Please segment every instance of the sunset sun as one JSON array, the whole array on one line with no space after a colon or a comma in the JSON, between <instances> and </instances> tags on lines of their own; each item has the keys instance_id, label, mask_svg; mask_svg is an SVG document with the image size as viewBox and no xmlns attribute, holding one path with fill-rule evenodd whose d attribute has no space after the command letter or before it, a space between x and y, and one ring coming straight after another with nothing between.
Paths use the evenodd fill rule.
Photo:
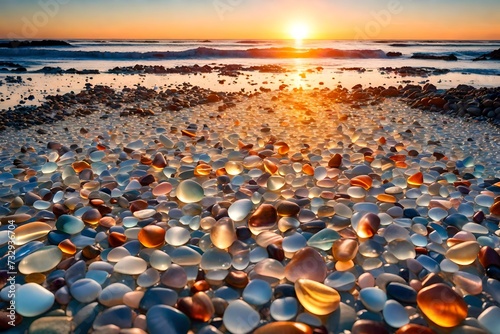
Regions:
<instances>
[{"instance_id":1,"label":"sunset sun","mask_svg":"<svg viewBox=\"0 0 500 334\"><path fill-rule=\"evenodd\" d=\"M291 38L297 40L295 41L300 41L309 37L309 28L306 24L298 22L291 25L289 32Z\"/></svg>"}]
</instances>

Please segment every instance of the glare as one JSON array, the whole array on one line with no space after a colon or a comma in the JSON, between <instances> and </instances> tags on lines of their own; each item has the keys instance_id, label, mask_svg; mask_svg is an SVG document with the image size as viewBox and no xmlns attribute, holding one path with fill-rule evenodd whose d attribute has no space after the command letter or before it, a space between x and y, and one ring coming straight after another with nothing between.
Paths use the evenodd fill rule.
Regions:
<instances>
[{"instance_id":1,"label":"glare","mask_svg":"<svg viewBox=\"0 0 500 334\"><path fill-rule=\"evenodd\" d=\"M308 27L306 24L302 23L296 23L291 26L290 31L290 36L297 41L300 41L308 37L309 31Z\"/></svg>"}]
</instances>

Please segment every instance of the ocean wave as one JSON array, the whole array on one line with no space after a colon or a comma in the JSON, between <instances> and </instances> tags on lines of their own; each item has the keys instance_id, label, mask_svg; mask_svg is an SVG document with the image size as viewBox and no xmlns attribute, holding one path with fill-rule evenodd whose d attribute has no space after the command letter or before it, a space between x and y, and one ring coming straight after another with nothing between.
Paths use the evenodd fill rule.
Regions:
<instances>
[{"instance_id":1,"label":"ocean wave","mask_svg":"<svg viewBox=\"0 0 500 334\"><path fill-rule=\"evenodd\" d=\"M203 47L196 48L182 51L170 51L128 52L92 51L70 50L14 49L10 49L0 50L0 57L15 57L61 59L101 59L105 60L136 59L195 59L218 58L269 58L273 59L284 58L335 58L352 59L375 58L388 58L383 50L344 50L328 48L302 49L288 47L282 48L255 48L243 50L229 49L222 49Z\"/></svg>"}]
</instances>

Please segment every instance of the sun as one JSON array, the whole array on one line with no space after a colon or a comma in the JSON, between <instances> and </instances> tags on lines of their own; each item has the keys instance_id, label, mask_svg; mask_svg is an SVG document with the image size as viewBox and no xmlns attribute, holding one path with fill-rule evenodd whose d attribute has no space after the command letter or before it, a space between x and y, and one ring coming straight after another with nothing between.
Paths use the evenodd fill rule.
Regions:
<instances>
[{"instance_id":1,"label":"sun","mask_svg":"<svg viewBox=\"0 0 500 334\"><path fill-rule=\"evenodd\" d=\"M290 33L291 38L295 39L297 41L301 41L309 36L309 28L306 24L301 22L298 22L291 25L289 33Z\"/></svg>"}]
</instances>

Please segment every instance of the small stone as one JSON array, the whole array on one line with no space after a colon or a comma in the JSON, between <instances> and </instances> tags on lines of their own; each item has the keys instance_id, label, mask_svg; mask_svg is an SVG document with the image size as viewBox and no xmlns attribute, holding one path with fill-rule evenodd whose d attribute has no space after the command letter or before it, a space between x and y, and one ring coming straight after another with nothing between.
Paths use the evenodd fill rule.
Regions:
<instances>
[{"instance_id":1,"label":"small stone","mask_svg":"<svg viewBox=\"0 0 500 334\"><path fill-rule=\"evenodd\" d=\"M454 327L461 323L467 317L467 305L461 296L460 296L447 285L442 283L438 283L426 287L419 291L417 298L417 304L420 309L431 321L440 326L445 327Z\"/></svg>"},{"instance_id":2,"label":"small stone","mask_svg":"<svg viewBox=\"0 0 500 334\"><path fill-rule=\"evenodd\" d=\"M298 279L295 283L295 290L298 299L303 307L310 312L317 315L323 315L330 314L338 308L340 301L340 296L336 290L321 283L306 279Z\"/></svg>"},{"instance_id":3,"label":"small stone","mask_svg":"<svg viewBox=\"0 0 500 334\"><path fill-rule=\"evenodd\" d=\"M300 278L304 278L319 282L323 282L327 273L327 268L324 259L317 251L310 247L305 247L295 253L290 262L285 266L285 276L289 281L294 282Z\"/></svg>"},{"instance_id":4,"label":"small stone","mask_svg":"<svg viewBox=\"0 0 500 334\"><path fill-rule=\"evenodd\" d=\"M138 234L138 239L143 246L149 248L155 248L160 246L164 244L166 231L162 227L155 225L147 225L140 230Z\"/></svg>"},{"instance_id":5,"label":"small stone","mask_svg":"<svg viewBox=\"0 0 500 334\"><path fill-rule=\"evenodd\" d=\"M177 197L181 202L186 203L194 203L198 202L202 200L204 196L204 191L200 184L192 180L183 180L177 187L175 191Z\"/></svg>"},{"instance_id":6,"label":"small stone","mask_svg":"<svg viewBox=\"0 0 500 334\"><path fill-rule=\"evenodd\" d=\"M374 287L372 288L365 288L360 291L360 299L364 306L369 310L373 312L381 312L387 300L386 294L379 288Z\"/></svg>"},{"instance_id":7,"label":"small stone","mask_svg":"<svg viewBox=\"0 0 500 334\"><path fill-rule=\"evenodd\" d=\"M237 300L230 302L224 313L223 317L223 321L224 325L231 333L238 334L244 334L252 332L258 325L260 321L260 317L259 313L255 311L252 307L245 302L240 300Z\"/></svg>"},{"instance_id":8,"label":"small stone","mask_svg":"<svg viewBox=\"0 0 500 334\"><path fill-rule=\"evenodd\" d=\"M42 314L50 309L54 303L55 299L54 295L51 292L39 285L34 283L27 283L19 287L16 292L16 312L25 317L35 317Z\"/></svg>"},{"instance_id":9,"label":"small stone","mask_svg":"<svg viewBox=\"0 0 500 334\"><path fill-rule=\"evenodd\" d=\"M445 256L450 260L460 265L468 265L474 262L478 255L480 249L479 244L475 241L465 241L454 246L448 249Z\"/></svg>"}]
</instances>

